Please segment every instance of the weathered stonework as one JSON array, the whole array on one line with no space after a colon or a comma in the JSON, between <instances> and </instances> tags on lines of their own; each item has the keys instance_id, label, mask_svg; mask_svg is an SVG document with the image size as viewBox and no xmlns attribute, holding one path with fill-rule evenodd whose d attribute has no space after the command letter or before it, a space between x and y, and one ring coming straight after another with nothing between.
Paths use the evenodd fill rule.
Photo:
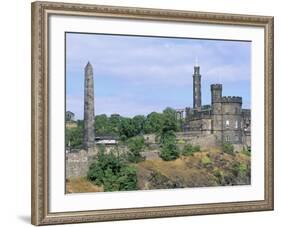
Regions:
<instances>
[{"instance_id":1,"label":"weathered stonework","mask_svg":"<svg viewBox=\"0 0 281 227\"><path fill-rule=\"evenodd\" d=\"M89 61L85 68L84 89L84 124L83 145L86 150L87 149L93 147L95 142L94 121L95 121L94 106L94 91L93 72L93 68Z\"/></svg>"},{"instance_id":2,"label":"weathered stonework","mask_svg":"<svg viewBox=\"0 0 281 227\"><path fill-rule=\"evenodd\" d=\"M230 143L236 145L235 147L240 147L237 145L247 146L251 146L251 110L247 109L242 109L242 97L232 96L222 96L222 84L211 84L211 106L201 106L201 76L199 73L199 66L194 66L193 83L193 108L185 108L185 118L184 131L186 134L193 142L196 141L196 136L199 137L204 137L213 134L217 144ZM180 118L184 115L182 110L180 113ZM197 141L200 145L201 142Z\"/></svg>"},{"instance_id":3,"label":"weathered stonework","mask_svg":"<svg viewBox=\"0 0 281 227\"><path fill-rule=\"evenodd\" d=\"M193 108L196 109L200 110L201 108L201 81L200 68L199 66L195 66L194 68L193 81Z\"/></svg>"},{"instance_id":4,"label":"weathered stonework","mask_svg":"<svg viewBox=\"0 0 281 227\"><path fill-rule=\"evenodd\" d=\"M85 150L80 150L76 152L71 152L66 154L66 179L78 177L82 177L86 176L89 167L89 163L88 152Z\"/></svg>"}]
</instances>

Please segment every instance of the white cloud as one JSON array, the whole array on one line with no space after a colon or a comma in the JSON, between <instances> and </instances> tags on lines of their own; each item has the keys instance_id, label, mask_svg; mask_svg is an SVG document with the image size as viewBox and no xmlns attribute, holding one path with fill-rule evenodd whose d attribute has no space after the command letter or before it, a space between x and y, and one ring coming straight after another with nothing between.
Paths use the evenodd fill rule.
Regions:
<instances>
[{"instance_id":1,"label":"white cloud","mask_svg":"<svg viewBox=\"0 0 281 227\"><path fill-rule=\"evenodd\" d=\"M230 65L224 62L227 59L220 59L219 53L230 54L231 48L227 48L227 44L222 43L224 49L219 45L210 45L169 42L169 38L160 43L148 40L140 41L136 39L127 37L111 38L105 36L101 38L93 36L86 39L81 36L72 40L70 49L67 53L69 65L75 70L81 70L89 59L92 62L95 72L107 76L117 77L123 80L134 80L137 84L156 83L169 85L184 86L191 83L191 76L193 72L193 66L195 62L195 57L198 56L202 71L207 72L203 76L206 81L212 81L216 78L221 78L223 75L223 80L229 81L238 80L249 80L249 76L245 74L245 70L248 66L244 65L240 62L234 65Z\"/></svg>"},{"instance_id":2,"label":"white cloud","mask_svg":"<svg viewBox=\"0 0 281 227\"><path fill-rule=\"evenodd\" d=\"M104 81L117 81L117 83L135 87L137 86L161 88L161 92L167 92L162 88L168 88L172 87L184 90L191 89L192 81L193 67L195 63L195 58L198 57L201 68L202 79L202 83L208 84L241 81L250 81L250 54L249 43L242 43L215 41L192 41L184 40L176 41L173 39L158 39L126 37L99 36L85 35L73 35L67 38L67 76L74 77L77 75L83 80L83 69L89 60L94 68L94 77L100 78ZM123 115L143 114L156 110L160 111L167 106L155 101L152 105L145 102L136 101L136 97L132 96L124 96L125 91L120 91L118 97L106 96L98 96L96 102L96 109L97 113L108 113L117 112ZM73 112L83 112L83 100L73 97L70 94L67 98ZM105 90L109 84L104 84Z\"/></svg>"}]
</instances>

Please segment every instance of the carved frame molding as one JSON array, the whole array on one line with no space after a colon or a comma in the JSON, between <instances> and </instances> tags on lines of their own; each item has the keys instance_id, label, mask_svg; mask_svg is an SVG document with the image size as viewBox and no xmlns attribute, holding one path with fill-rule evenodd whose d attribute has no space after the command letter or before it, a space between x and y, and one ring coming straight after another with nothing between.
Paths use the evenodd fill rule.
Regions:
<instances>
[{"instance_id":1,"label":"carved frame molding","mask_svg":"<svg viewBox=\"0 0 281 227\"><path fill-rule=\"evenodd\" d=\"M48 2L33 2L32 7L32 121L32 220L32 224L38 225L74 223L134 219L169 217L181 216L256 211L273 210L273 200L274 196L273 189L273 79L273 17L203 12L199 12L159 9L137 8L113 6L92 5ZM265 145L264 149L265 161L264 169L265 179L265 199L258 201L236 202L189 205L119 209L81 211L77 212L50 213L48 201L49 194L48 187L48 109L49 96L48 90L48 17L52 14L104 17L147 20L203 23L210 24L221 24L253 26L263 27L265 30L265 48L264 52L265 60L264 85L265 91Z\"/></svg>"}]
</instances>

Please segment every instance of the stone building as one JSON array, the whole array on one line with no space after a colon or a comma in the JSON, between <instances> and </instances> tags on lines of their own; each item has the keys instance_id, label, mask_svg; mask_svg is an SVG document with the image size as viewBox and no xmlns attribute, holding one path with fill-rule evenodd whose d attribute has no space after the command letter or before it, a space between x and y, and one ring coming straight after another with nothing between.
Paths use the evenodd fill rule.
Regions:
<instances>
[{"instance_id":1,"label":"stone building","mask_svg":"<svg viewBox=\"0 0 281 227\"><path fill-rule=\"evenodd\" d=\"M66 121L74 121L75 119L75 114L74 113L70 111L66 111L66 117L65 115Z\"/></svg>"},{"instance_id":2,"label":"stone building","mask_svg":"<svg viewBox=\"0 0 281 227\"><path fill-rule=\"evenodd\" d=\"M191 138L195 138L213 135L217 144L230 143L232 144L250 146L251 140L251 109L242 109L242 97L234 96L222 96L222 84L213 84L210 86L211 96L211 105L201 105L201 81L200 68L197 64L194 68L193 81L193 108L177 109L177 117L184 120L183 128L185 136Z\"/></svg>"}]
</instances>

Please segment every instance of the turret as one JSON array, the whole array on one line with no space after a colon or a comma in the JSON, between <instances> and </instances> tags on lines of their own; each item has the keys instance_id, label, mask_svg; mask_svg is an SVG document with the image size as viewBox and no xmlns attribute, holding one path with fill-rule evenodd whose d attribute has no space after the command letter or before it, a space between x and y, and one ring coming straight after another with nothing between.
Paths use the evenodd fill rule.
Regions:
<instances>
[{"instance_id":1,"label":"turret","mask_svg":"<svg viewBox=\"0 0 281 227\"><path fill-rule=\"evenodd\" d=\"M222 84L212 84L211 87L211 98L212 104L216 103L221 102L222 94Z\"/></svg>"}]
</instances>

